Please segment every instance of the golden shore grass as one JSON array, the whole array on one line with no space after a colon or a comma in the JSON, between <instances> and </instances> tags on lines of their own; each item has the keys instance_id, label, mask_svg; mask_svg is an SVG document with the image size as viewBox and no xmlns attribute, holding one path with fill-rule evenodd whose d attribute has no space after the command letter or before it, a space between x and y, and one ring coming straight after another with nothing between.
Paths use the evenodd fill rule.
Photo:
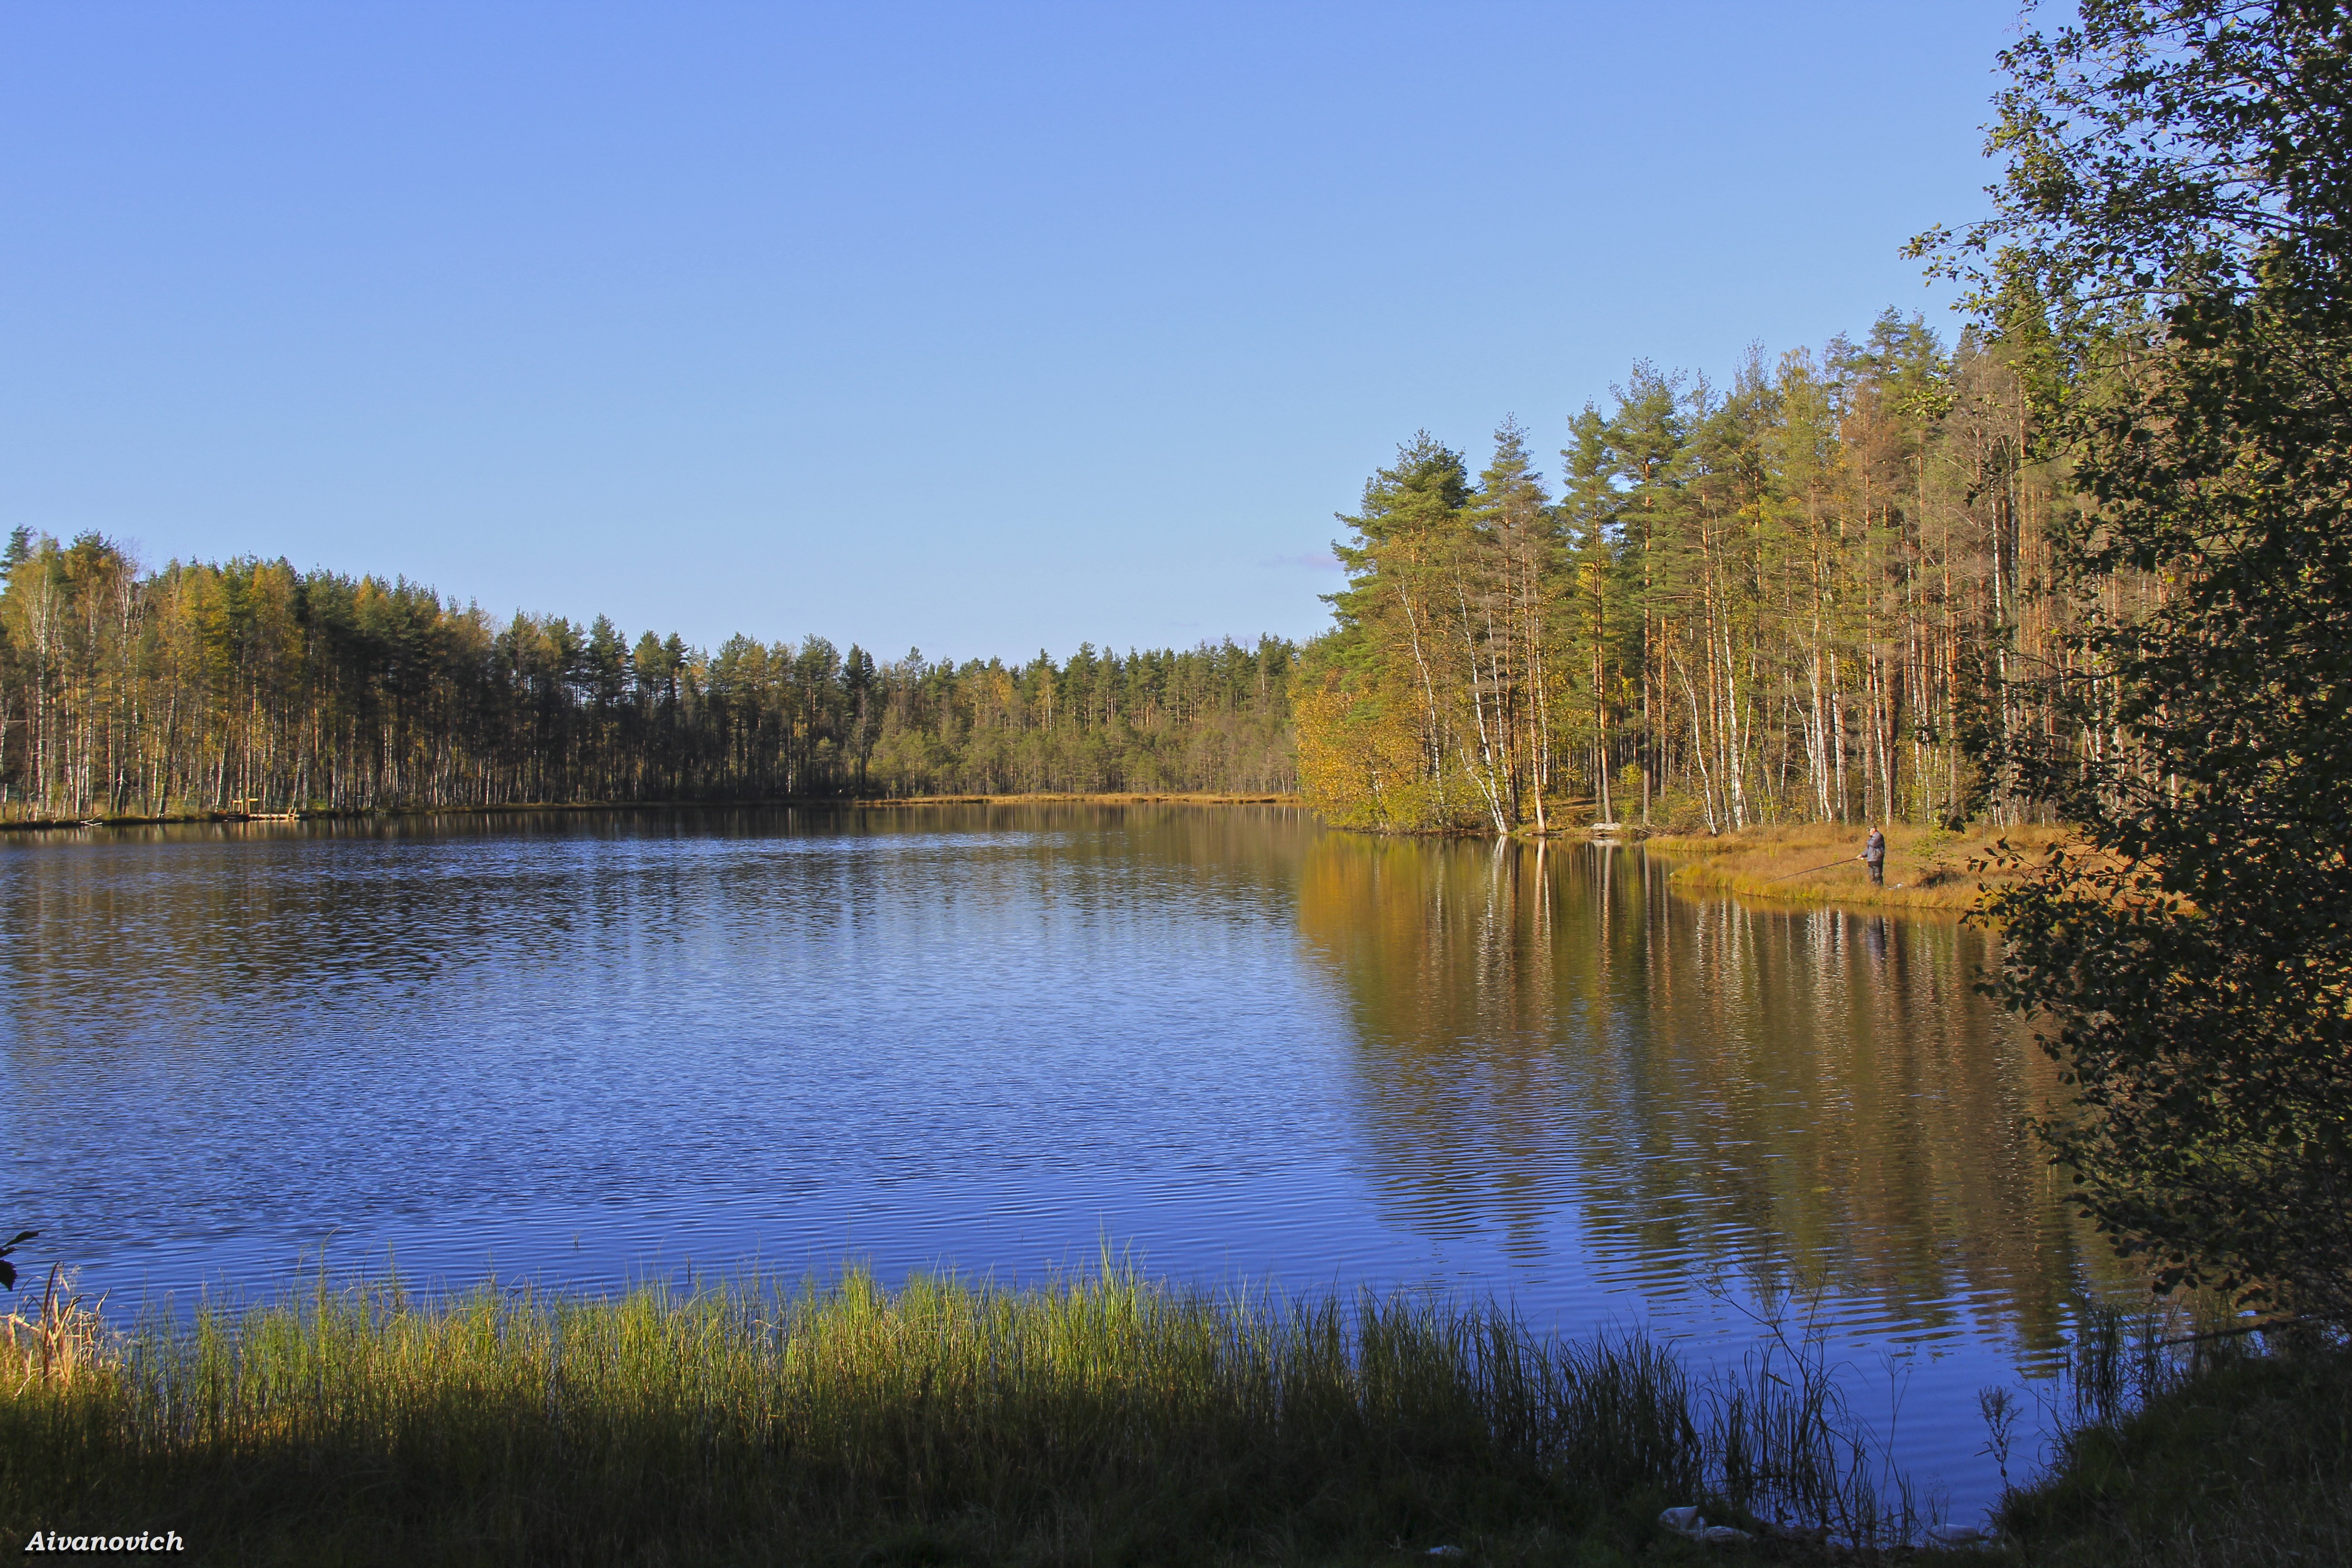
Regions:
<instances>
[{"instance_id":1,"label":"golden shore grass","mask_svg":"<svg viewBox=\"0 0 2352 1568\"><path fill-rule=\"evenodd\" d=\"M1388 1563L1455 1545L1472 1563L1736 1563L1660 1530L1659 1510L1685 1501L1830 1519L1838 1530L1890 1535L1919 1521L1879 1500L1884 1472L1845 1417L1818 1356L1783 1355L1696 1386L1672 1355L1636 1338L1572 1343L1538 1340L1500 1311L1423 1297L1308 1300L1173 1290L1109 1268L1033 1290L920 1278L892 1292L862 1276L788 1290L762 1281L590 1300L488 1285L453 1300L420 1300L394 1285L314 1287L257 1306L149 1319L63 1375L44 1375L18 1348L0 1389L0 1550L22 1557L30 1533L179 1531L194 1562L251 1563Z\"/></svg>"},{"instance_id":2,"label":"golden shore grass","mask_svg":"<svg viewBox=\"0 0 2352 1568\"><path fill-rule=\"evenodd\" d=\"M1031 793L1010 795L956 795L866 799L840 804L877 808L956 805L1021 805L1060 804L1121 805L1301 805L1304 798L1295 795L1271 794L1167 793Z\"/></svg>"},{"instance_id":3,"label":"golden shore grass","mask_svg":"<svg viewBox=\"0 0 2352 1568\"><path fill-rule=\"evenodd\" d=\"M551 805L520 804L476 808L419 808L415 815L455 814L474 810L498 814L552 811L606 812L664 810L724 812L777 806L829 809L859 809L949 805L1302 805L1302 796L1277 793L1241 794L1194 792L1029 792L997 794L956 794L891 797L793 797L761 801L689 803L598 803Z\"/></svg>"},{"instance_id":4,"label":"golden shore grass","mask_svg":"<svg viewBox=\"0 0 2352 1568\"><path fill-rule=\"evenodd\" d=\"M1989 859L1989 847L2002 839L2032 861L2072 835L2063 826L2031 825L2003 828L1979 826L1958 833L1895 823L1885 829L1888 844L1885 888L1873 888L1859 856L1868 827L1859 825L1806 824L1753 828L1716 836L1656 836L1643 841L1645 849L1675 859L1674 881L1684 888L1720 889L1748 897L1846 905L1967 910L1979 900L1979 889L2007 886L2015 877L1994 868L1971 869L1970 861Z\"/></svg>"}]
</instances>

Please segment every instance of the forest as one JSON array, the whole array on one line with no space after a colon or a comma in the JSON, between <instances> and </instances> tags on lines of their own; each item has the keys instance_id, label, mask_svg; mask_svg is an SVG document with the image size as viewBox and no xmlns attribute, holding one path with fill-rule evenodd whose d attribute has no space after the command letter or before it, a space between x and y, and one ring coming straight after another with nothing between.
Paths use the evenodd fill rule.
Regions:
<instances>
[{"instance_id":1,"label":"forest","mask_svg":"<svg viewBox=\"0 0 2352 1568\"><path fill-rule=\"evenodd\" d=\"M2042 452L2024 335L1966 331L1948 352L1923 320L1885 311L1864 336L1770 359L1753 349L1726 385L1647 365L1562 426L1562 494L1549 493L1530 432L1506 420L1483 469L1424 433L1370 480L1337 552L1349 574L1328 631L1302 648L1285 641L957 664L736 636L713 651L594 620L519 614L505 624L425 587L247 558L148 570L102 536L59 541L18 530L0 562L0 812L21 817L1074 791L1301 792L1335 824L1390 830L1516 832L1594 819L1713 832L1796 820L2011 820L2043 809L1983 763L2005 736L2061 722L2021 694L2081 656L2070 597L2050 592L2051 540L2077 512L2062 467ZM2129 616L2147 580L2117 572L2101 588L2106 609ZM2113 739L2078 719L2069 742L2095 752Z\"/></svg>"},{"instance_id":2,"label":"forest","mask_svg":"<svg viewBox=\"0 0 2352 1568\"><path fill-rule=\"evenodd\" d=\"M507 625L413 583L295 569L284 559L173 563L149 573L121 547L92 533L66 542L17 529L0 562L0 811L20 819L304 810L344 811L541 804L901 796L963 793L1174 791L1266 794L1294 789L1287 693L1298 650L1283 639L1117 654L1086 646L1065 660L930 662L918 650L889 663L812 636L795 645L734 636L712 653L648 631L631 640L601 615L583 626L561 616L517 615Z\"/></svg>"},{"instance_id":3,"label":"forest","mask_svg":"<svg viewBox=\"0 0 2352 1568\"><path fill-rule=\"evenodd\" d=\"M1965 331L1948 353L1923 320L1887 310L1864 337L1769 358L1753 349L1726 386L1639 363L1604 407L1591 403L1566 424L1561 495L1549 493L1528 431L1506 420L1483 468L1424 433L1370 480L1338 552L1349 574L1329 633L1307 647L1295 703L1304 792L1335 821L1390 830L1545 830L1558 815L1710 831L1801 820L2012 821L2041 808L1982 762L2027 731L2097 751L2114 739L2097 714L2057 737L2055 710L2023 695L2080 657L2077 595L2052 593L2051 538L2075 525L2078 503L2039 436L2031 333ZM2117 572L2094 590L2106 613L2129 618L2148 579Z\"/></svg>"}]
</instances>

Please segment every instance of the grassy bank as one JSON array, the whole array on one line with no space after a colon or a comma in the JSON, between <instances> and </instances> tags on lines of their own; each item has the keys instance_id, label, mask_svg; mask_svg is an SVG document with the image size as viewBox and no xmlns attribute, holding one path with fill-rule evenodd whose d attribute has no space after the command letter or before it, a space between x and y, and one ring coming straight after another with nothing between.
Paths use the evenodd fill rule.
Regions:
<instances>
[{"instance_id":1,"label":"grassy bank","mask_svg":"<svg viewBox=\"0 0 2352 1568\"><path fill-rule=\"evenodd\" d=\"M1888 850L1884 888L1874 888L1858 858L1868 828L1859 825L1807 824L1748 829L1718 836L1655 836L1643 840L1645 849L1675 860L1674 881L1689 889L1717 889L1750 897L1845 905L1965 910L1976 903L1981 888L1998 888L2014 879L1995 870L1971 871L1969 861L1986 858L1987 847L2000 838L2032 858L2069 836L2061 826L1977 827L1959 833L1898 823L1885 827Z\"/></svg>"},{"instance_id":2,"label":"grassy bank","mask_svg":"<svg viewBox=\"0 0 2352 1568\"><path fill-rule=\"evenodd\" d=\"M2040 1568L2267 1568L2352 1563L2352 1353L2343 1347L2306 1346L2289 1353L2224 1359L2154 1393L2134 1414L2077 1430L2049 1476L2007 1500L2000 1521L2012 1541L2011 1560Z\"/></svg>"},{"instance_id":3,"label":"grassy bank","mask_svg":"<svg viewBox=\"0 0 2352 1568\"><path fill-rule=\"evenodd\" d=\"M2352 1352L2325 1346L2263 1357L2221 1354L2191 1373L2127 1351L2069 1386L2084 1413L2051 1474L2005 1500L1992 1552L1905 1550L1922 1524L1814 1356L1781 1344L1732 1373L1694 1378L1668 1352L1638 1340L1543 1342L1497 1312L1423 1297L1295 1301L1173 1291L1113 1270L1024 1291L919 1278L891 1292L861 1277L793 1291L761 1283L589 1300L488 1286L457 1299L417 1299L391 1285L331 1288L109 1335L87 1314L22 1322L0 1353L0 1551L23 1555L30 1536L177 1531L192 1562L249 1563L1402 1563L1567 1565L2000 1561L2042 1568L2260 1568L2352 1561ZM1761 1538L1705 1546L1661 1528L1661 1510L1689 1502ZM1826 1524L1833 1538L1877 1540L1884 1552L1823 1544L1765 1521Z\"/></svg>"},{"instance_id":4,"label":"grassy bank","mask_svg":"<svg viewBox=\"0 0 2352 1568\"><path fill-rule=\"evenodd\" d=\"M1640 1341L1541 1342L1499 1313L1423 1298L1288 1302L1157 1288L1114 1270L1027 1291L919 1279L894 1293L861 1278L789 1292L761 1284L589 1300L487 1287L456 1300L419 1300L392 1287L330 1289L87 1342L73 1364L20 1332L0 1387L0 1551L21 1555L29 1532L178 1531L198 1563L1391 1563L1454 1545L1465 1563L1590 1564L1738 1561L1661 1530L1662 1508L1705 1501L1716 1519L1786 1514L1885 1532L1866 1446L1859 1449L1817 1360L1784 1356L1698 1385L1670 1354Z\"/></svg>"},{"instance_id":5,"label":"grassy bank","mask_svg":"<svg viewBox=\"0 0 2352 1568\"><path fill-rule=\"evenodd\" d=\"M874 807L920 806L952 805L1016 805L1044 804L1140 805L1163 804L1217 805L1304 805L1303 798L1295 795L1272 794L1151 793L1047 793L1004 795L957 795L866 799L833 803L838 805Z\"/></svg>"}]
</instances>

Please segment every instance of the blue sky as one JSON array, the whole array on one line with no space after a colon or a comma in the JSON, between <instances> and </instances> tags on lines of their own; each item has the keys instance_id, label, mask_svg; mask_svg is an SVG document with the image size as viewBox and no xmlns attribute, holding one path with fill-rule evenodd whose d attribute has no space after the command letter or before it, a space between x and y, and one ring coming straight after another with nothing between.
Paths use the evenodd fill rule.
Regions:
<instances>
[{"instance_id":1,"label":"blue sky","mask_svg":"<svg viewBox=\"0 0 2352 1568\"><path fill-rule=\"evenodd\" d=\"M1993 52L2016 35L2014 0L1726 5L8 5L0 23L0 525L135 540L146 560L249 553L426 581L458 597L718 640L735 631L960 658L1318 630L1335 511L1419 427L1472 451L1514 413L1546 456L1636 357L1723 374L1753 341L1773 351L1863 329L1888 303L1953 321L1898 247L1916 230L1980 212Z\"/></svg>"}]
</instances>

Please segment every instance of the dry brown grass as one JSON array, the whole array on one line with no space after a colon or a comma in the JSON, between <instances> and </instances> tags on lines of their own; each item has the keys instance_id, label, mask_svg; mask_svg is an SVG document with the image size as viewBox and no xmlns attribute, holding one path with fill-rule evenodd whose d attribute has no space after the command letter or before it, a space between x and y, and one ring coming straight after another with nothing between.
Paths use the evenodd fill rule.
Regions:
<instances>
[{"instance_id":1,"label":"dry brown grass","mask_svg":"<svg viewBox=\"0 0 2352 1568\"><path fill-rule=\"evenodd\" d=\"M61 1267L52 1267L37 1316L27 1317L21 1307L0 1317L0 1379L19 1390L33 1383L61 1386L71 1384L100 1363L105 1331L100 1302L93 1304L73 1289Z\"/></svg>"},{"instance_id":2,"label":"dry brown grass","mask_svg":"<svg viewBox=\"0 0 2352 1568\"><path fill-rule=\"evenodd\" d=\"M956 795L846 800L832 803L846 806L880 807L962 805L1018 805L1043 804L1132 805L1162 804L1189 805L1304 805L1303 797L1293 795L1272 794L1155 793L1058 793L1046 792L1004 795Z\"/></svg>"},{"instance_id":3,"label":"dry brown grass","mask_svg":"<svg viewBox=\"0 0 2352 1568\"><path fill-rule=\"evenodd\" d=\"M1989 859L1990 847L2000 839L2032 860L2074 834L2063 825L2036 825L2002 828L1981 825L1958 833L1897 823L1885 827L1888 848L1885 888L1873 888L1859 857L1868 828L1864 825L1805 824L1748 829L1715 837L1671 835L1647 838L1646 849L1681 861L1672 875L1678 888L1723 889L1748 897L1846 905L1964 910L1976 904L1982 889L2011 885L2017 878L1994 868L1972 869L1970 862Z\"/></svg>"}]
</instances>

